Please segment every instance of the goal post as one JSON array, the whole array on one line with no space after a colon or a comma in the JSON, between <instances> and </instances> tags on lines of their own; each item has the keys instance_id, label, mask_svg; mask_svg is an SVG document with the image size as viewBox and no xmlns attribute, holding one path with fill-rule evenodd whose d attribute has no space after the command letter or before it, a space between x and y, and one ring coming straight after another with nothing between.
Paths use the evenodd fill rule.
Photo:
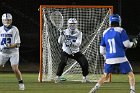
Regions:
<instances>
[{"instance_id":1,"label":"goal post","mask_svg":"<svg viewBox=\"0 0 140 93\"><path fill-rule=\"evenodd\" d=\"M60 52L62 51L61 47L62 47L57 41L60 33L59 32L55 26L51 23L50 18L50 14L54 11L58 11L62 13L64 19L64 23L62 28L61 29L63 30L67 28L67 20L70 18L76 18L78 21L78 28L83 34L82 44L81 44L80 48L81 52L85 55L88 61L89 65L89 73L88 77L90 81L95 81L99 79L103 73L104 58L103 57L99 52L100 41L102 36L103 31L109 26L109 15L113 13L113 6L95 6L77 5L41 5L40 8L40 67L38 79L40 82L47 81L52 81L56 75L57 68L60 61ZM69 59L62 75L62 77L68 80L77 81L81 80L82 75L82 71L80 66L75 60L71 59Z\"/></svg>"}]
</instances>

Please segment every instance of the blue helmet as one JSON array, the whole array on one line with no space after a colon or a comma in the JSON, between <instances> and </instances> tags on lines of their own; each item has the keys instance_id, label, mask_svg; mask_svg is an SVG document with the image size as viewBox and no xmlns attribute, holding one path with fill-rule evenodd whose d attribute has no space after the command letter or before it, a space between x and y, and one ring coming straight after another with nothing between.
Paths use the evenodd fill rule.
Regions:
<instances>
[{"instance_id":1,"label":"blue helmet","mask_svg":"<svg viewBox=\"0 0 140 93\"><path fill-rule=\"evenodd\" d=\"M112 22L118 22L121 27L121 18L118 14L114 14L110 16L109 19L109 24L111 25Z\"/></svg>"}]
</instances>

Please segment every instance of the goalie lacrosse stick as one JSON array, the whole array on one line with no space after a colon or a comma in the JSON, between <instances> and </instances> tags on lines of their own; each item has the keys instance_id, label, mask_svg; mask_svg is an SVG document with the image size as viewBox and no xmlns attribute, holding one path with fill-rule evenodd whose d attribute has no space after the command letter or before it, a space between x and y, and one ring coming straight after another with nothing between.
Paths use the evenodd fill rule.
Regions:
<instances>
[{"instance_id":1,"label":"goalie lacrosse stick","mask_svg":"<svg viewBox=\"0 0 140 93\"><path fill-rule=\"evenodd\" d=\"M62 14L58 11L55 11L50 14L50 19L52 23L58 30L59 31L61 31L62 26L63 28L63 23L64 23Z\"/></svg>"},{"instance_id":2,"label":"goalie lacrosse stick","mask_svg":"<svg viewBox=\"0 0 140 93\"><path fill-rule=\"evenodd\" d=\"M59 11L55 11L51 13L50 16L51 23L57 28L57 30L61 32L61 29L63 26L64 21L63 16ZM74 56L70 47L71 46L68 46L72 55ZM64 35L64 39L67 40L67 39L63 32L61 33ZM66 43L66 42L65 41L65 43ZM71 41L71 43L72 43L72 42Z\"/></svg>"}]
</instances>

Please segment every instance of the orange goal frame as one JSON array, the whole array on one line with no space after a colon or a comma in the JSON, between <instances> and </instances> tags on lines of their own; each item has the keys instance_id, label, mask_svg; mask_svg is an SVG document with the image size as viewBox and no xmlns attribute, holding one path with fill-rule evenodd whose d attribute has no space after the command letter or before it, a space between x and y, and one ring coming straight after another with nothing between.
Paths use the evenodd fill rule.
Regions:
<instances>
[{"instance_id":1,"label":"orange goal frame","mask_svg":"<svg viewBox=\"0 0 140 93\"><path fill-rule=\"evenodd\" d=\"M113 6L109 6L95 5L40 5L40 9L39 7L40 13L40 64L39 71L40 75L39 73L40 81L41 83L42 81L42 72L41 74L42 70L42 66L43 68L42 61L42 29L43 25L42 14L42 8L110 8L111 10L111 14L113 14ZM110 80L109 80L111 83L111 73L110 76Z\"/></svg>"}]
</instances>

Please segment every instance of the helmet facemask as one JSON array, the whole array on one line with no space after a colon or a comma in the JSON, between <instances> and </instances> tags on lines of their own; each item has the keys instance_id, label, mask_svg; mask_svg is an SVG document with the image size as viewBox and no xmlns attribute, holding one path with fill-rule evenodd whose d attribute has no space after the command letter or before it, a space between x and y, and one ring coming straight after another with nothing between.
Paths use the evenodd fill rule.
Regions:
<instances>
[{"instance_id":1,"label":"helmet facemask","mask_svg":"<svg viewBox=\"0 0 140 93\"><path fill-rule=\"evenodd\" d=\"M5 27L9 27L11 25L12 21L12 19L2 19L2 22Z\"/></svg>"},{"instance_id":2,"label":"helmet facemask","mask_svg":"<svg viewBox=\"0 0 140 93\"><path fill-rule=\"evenodd\" d=\"M68 29L72 30L70 31L75 31L76 28L77 30L77 23L78 23L76 19L74 18L70 18L67 23L68 25Z\"/></svg>"},{"instance_id":3,"label":"helmet facemask","mask_svg":"<svg viewBox=\"0 0 140 93\"><path fill-rule=\"evenodd\" d=\"M69 23L68 26L69 29L73 31L77 28L77 24L73 23Z\"/></svg>"}]
</instances>

